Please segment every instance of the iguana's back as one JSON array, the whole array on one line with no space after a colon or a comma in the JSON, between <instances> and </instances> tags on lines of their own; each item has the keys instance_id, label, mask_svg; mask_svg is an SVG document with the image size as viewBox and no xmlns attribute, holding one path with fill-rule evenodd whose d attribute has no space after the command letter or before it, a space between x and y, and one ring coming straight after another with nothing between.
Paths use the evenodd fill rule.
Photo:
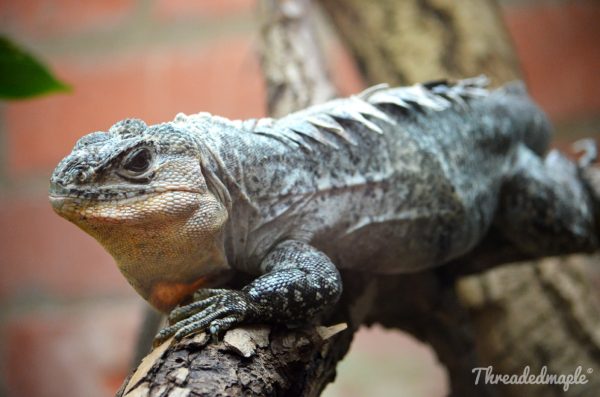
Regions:
<instances>
[{"instance_id":1,"label":"iguana's back","mask_svg":"<svg viewBox=\"0 0 600 397\"><path fill-rule=\"evenodd\" d=\"M236 256L261 260L275 242L291 238L309 242L334 258L338 266L382 272L404 272L443 263L473 247L488 229L496 209L501 181L512 172L518 145L528 144L538 153L545 151L549 135L549 126L543 114L530 100L520 83L488 93L477 80L468 80L452 87L443 83L392 89L381 89L310 108L278 120L268 119L234 122L246 132L223 130L213 132L210 143L226 164L229 152L236 151L234 179L243 181L237 185L254 209L235 219L230 238L236 242ZM240 237L236 227L247 222L249 226ZM245 206L240 202L232 207Z\"/></svg>"}]
</instances>

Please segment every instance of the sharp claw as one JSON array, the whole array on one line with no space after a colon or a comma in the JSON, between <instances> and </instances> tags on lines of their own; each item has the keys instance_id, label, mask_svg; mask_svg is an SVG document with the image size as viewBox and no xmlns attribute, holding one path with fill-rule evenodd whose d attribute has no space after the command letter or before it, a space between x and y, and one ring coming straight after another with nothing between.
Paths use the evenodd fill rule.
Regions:
<instances>
[{"instance_id":1,"label":"sharp claw","mask_svg":"<svg viewBox=\"0 0 600 397\"><path fill-rule=\"evenodd\" d=\"M578 153L582 153L582 154L577 163L581 169L587 167L597 160L598 156L598 152L596 142L594 139L586 138L588 139L582 139L577 141L572 144L573 149Z\"/></svg>"}]
</instances>

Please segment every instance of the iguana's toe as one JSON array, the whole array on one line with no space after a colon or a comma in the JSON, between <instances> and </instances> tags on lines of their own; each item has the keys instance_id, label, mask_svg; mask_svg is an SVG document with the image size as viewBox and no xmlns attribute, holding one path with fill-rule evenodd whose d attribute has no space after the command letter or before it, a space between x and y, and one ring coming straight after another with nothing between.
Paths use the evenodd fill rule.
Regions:
<instances>
[{"instance_id":1,"label":"iguana's toe","mask_svg":"<svg viewBox=\"0 0 600 397\"><path fill-rule=\"evenodd\" d=\"M205 299L174 310L169 317L169 321L174 321L169 326L163 329L156 335L154 343L156 346L173 335L176 341L192 333L200 331L207 330L212 334L217 334L232 327L234 325L253 317L256 311L254 307L246 293L240 291L226 290L219 290L216 294Z\"/></svg>"},{"instance_id":2,"label":"iguana's toe","mask_svg":"<svg viewBox=\"0 0 600 397\"><path fill-rule=\"evenodd\" d=\"M217 295L202 300L193 302L187 305L178 307L171 311L168 317L168 321L169 325L173 325L182 320L185 319L215 303L218 299Z\"/></svg>"}]
</instances>

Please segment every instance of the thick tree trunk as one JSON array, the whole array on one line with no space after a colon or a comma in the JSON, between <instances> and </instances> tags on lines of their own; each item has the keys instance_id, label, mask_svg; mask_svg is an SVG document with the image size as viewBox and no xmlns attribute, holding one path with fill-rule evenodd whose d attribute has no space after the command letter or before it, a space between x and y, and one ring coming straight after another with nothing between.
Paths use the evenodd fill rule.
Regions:
<instances>
[{"instance_id":1,"label":"thick tree trunk","mask_svg":"<svg viewBox=\"0 0 600 397\"><path fill-rule=\"evenodd\" d=\"M443 78L457 79L485 73L495 84L520 77L515 56L497 6L493 0L379 0L372 1L354 0L322 0L343 41L352 52L359 68L369 83L385 82L394 85L404 85Z\"/></svg>"},{"instance_id":2,"label":"thick tree trunk","mask_svg":"<svg viewBox=\"0 0 600 397\"><path fill-rule=\"evenodd\" d=\"M598 367L600 320L591 299L583 268L573 259L506 267L475 276L460 277L468 273L481 273L492 266L524 257L492 232L476 251L462 259L436 270L415 274L381 278L351 273L344 273L344 296L333 314L322 321L332 327L309 327L292 330L281 327L253 326L230 331L221 342L211 343L203 333L173 346L164 345L150 354L126 382L118 395L197 396L253 395L260 396L317 396L334 377L336 364L347 351L354 332L362 324L377 323L406 330L432 345L449 372L454 396L524 395L554 395L558 388L539 385L533 390L520 387L512 389L475 384L472 368L493 365L496 373L519 372L528 364L534 373L543 364L556 373L571 373L577 365ZM441 77L462 77L486 72L497 83L519 76L516 63L495 5L491 1L394 0L322 0L343 39L349 45L368 82L407 83ZM263 66L268 84L268 101L271 114L280 115L329 98L333 93L311 24L311 2L307 0L261 0ZM598 389L597 377L591 377L586 389L574 385L569 391L581 395Z\"/></svg>"}]
</instances>

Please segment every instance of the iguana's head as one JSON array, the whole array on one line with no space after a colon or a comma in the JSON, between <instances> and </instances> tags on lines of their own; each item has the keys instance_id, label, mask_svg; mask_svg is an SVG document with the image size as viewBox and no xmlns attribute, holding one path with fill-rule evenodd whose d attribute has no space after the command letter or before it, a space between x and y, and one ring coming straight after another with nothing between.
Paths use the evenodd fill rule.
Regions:
<instances>
[{"instance_id":1,"label":"iguana's head","mask_svg":"<svg viewBox=\"0 0 600 397\"><path fill-rule=\"evenodd\" d=\"M61 161L51 177L50 200L55 211L97 239L115 259L121 271L138 292L159 310L167 311L201 286L211 285L226 272L228 266L223 251L223 229L227 216L226 207L208 185L204 176L198 144L190 133L179 129L169 123L148 127L141 120L129 119L116 124L107 132L95 132L81 138L68 156Z\"/></svg>"}]
</instances>

